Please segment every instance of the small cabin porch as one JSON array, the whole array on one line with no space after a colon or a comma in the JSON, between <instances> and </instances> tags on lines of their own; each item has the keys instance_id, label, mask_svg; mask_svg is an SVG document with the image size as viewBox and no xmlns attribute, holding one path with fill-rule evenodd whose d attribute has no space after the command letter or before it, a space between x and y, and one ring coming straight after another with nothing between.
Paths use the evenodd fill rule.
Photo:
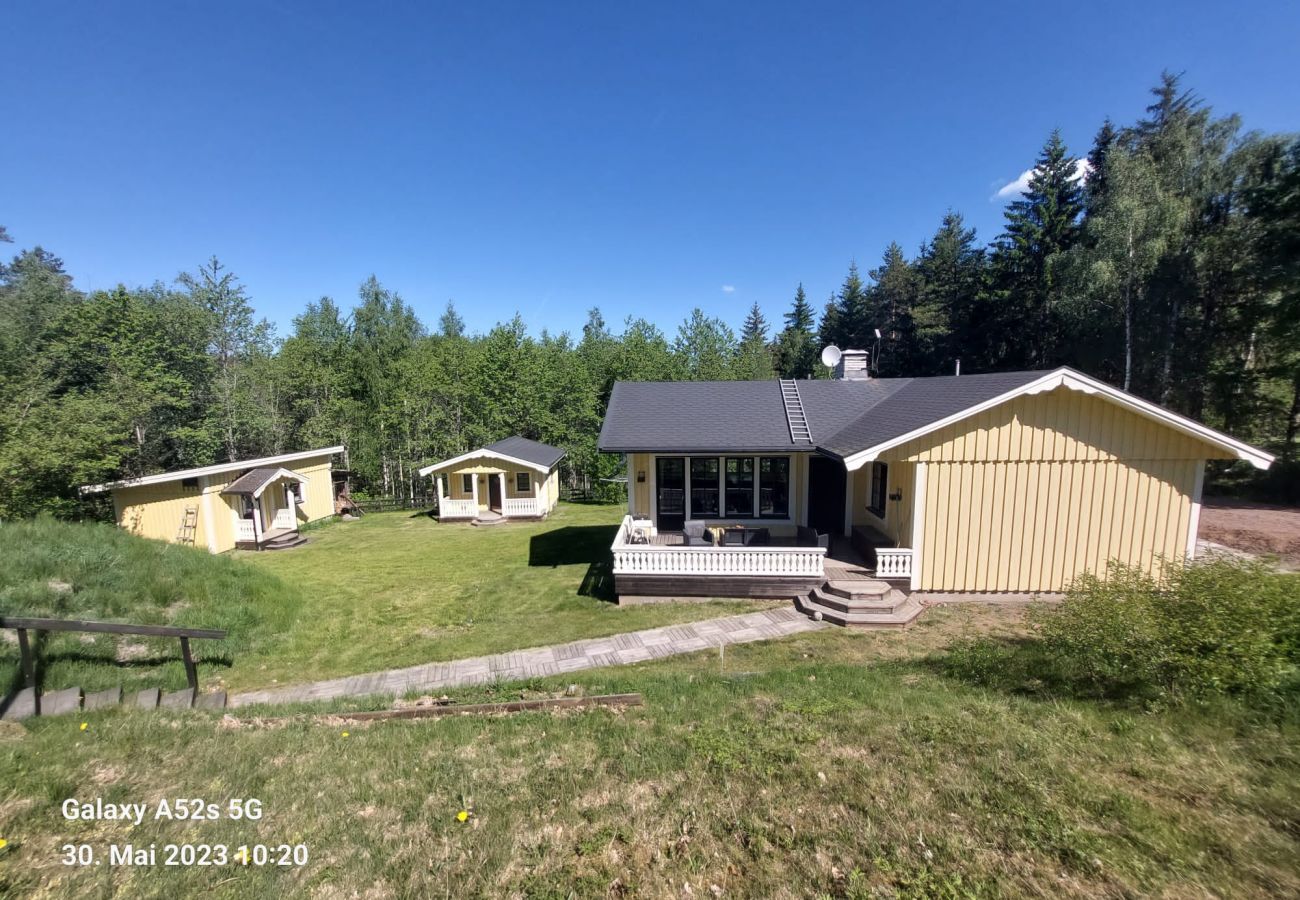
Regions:
<instances>
[{"instance_id":1,"label":"small cabin porch","mask_svg":"<svg viewBox=\"0 0 1300 900\"><path fill-rule=\"evenodd\" d=\"M234 521L236 549L255 550L286 549L306 542L299 530L300 509L308 479L299 473L283 468L260 468L251 470L222 489L221 493L231 505Z\"/></svg>"}]
</instances>

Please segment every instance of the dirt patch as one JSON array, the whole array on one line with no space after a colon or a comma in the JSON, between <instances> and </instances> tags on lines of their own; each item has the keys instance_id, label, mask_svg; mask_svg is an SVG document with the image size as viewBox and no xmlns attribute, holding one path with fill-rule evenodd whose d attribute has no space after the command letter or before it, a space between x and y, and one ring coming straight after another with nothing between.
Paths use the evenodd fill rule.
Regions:
<instances>
[{"instance_id":1,"label":"dirt patch","mask_svg":"<svg viewBox=\"0 0 1300 900\"><path fill-rule=\"evenodd\" d=\"M1199 522L1198 537L1251 553L1276 555L1290 568L1300 568L1300 508L1223 498L1209 498L1204 501Z\"/></svg>"}]
</instances>

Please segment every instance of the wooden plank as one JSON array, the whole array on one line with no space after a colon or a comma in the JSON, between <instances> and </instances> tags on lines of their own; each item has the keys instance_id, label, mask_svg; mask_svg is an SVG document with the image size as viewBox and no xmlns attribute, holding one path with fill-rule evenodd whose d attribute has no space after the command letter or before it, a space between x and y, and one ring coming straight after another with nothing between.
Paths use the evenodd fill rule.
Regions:
<instances>
[{"instance_id":1,"label":"wooden plank","mask_svg":"<svg viewBox=\"0 0 1300 900\"><path fill-rule=\"evenodd\" d=\"M419 719L466 714L487 714L541 710L598 707L627 707L644 705L642 695L637 693L579 697L566 697L504 702L458 705L452 704L366 712L322 714L314 717L320 719L341 719L359 721Z\"/></svg>"},{"instance_id":2,"label":"wooden plank","mask_svg":"<svg viewBox=\"0 0 1300 900\"><path fill-rule=\"evenodd\" d=\"M170 626L136 625L117 623L41 618L13 617L0 617L0 628L18 628L22 642L21 633L25 630L58 631L68 631L139 635L144 636L210 639L218 640L227 637L228 632L223 629L207 629Z\"/></svg>"}]
</instances>

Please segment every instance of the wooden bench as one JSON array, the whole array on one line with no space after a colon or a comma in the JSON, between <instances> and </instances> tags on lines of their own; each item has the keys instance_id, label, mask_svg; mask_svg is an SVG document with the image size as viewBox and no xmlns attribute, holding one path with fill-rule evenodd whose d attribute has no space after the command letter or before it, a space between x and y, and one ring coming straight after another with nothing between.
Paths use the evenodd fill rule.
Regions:
<instances>
[{"instance_id":1,"label":"wooden bench","mask_svg":"<svg viewBox=\"0 0 1300 900\"><path fill-rule=\"evenodd\" d=\"M227 630L127 624L76 620L0 616L0 628L11 628L17 631L23 673L26 687L34 692L35 712L40 713L40 694L36 682L36 663L28 636L28 631L105 633L155 637L179 638L192 703L198 692L197 667L191 654L190 639L224 639L228 634Z\"/></svg>"}]
</instances>

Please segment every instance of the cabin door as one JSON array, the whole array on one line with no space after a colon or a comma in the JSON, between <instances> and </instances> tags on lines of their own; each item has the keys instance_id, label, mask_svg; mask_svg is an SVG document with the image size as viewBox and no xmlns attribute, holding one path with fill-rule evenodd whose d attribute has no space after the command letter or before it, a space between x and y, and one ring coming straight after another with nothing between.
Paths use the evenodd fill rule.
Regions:
<instances>
[{"instance_id":1,"label":"cabin door","mask_svg":"<svg viewBox=\"0 0 1300 900\"><path fill-rule=\"evenodd\" d=\"M813 454L809 458L808 525L821 534L841 534L844 528L846 480L846 470L841 462Z\"/></svg>"},{"instance_id":2,"label":"cabin door","mask_svg":"<svg viewBox=\"0 0 1300 900\"><path fill-rule=\"evenodd\" d=\"M657 457L656 462L656 526L659 531L680 531L684 528L685 516L685 457Z\"/></svg>"},{"instance_id":3,"label":"cabin door","mask_svg":"<svg viewBox=\"0 0 1300 900\"><path fill-rule=\"evenodd\" d=\"M502 508L501 483L500 477L494 474L489 474L487 477L488 482L489 504L489 508L498 511Z\"/></svg>"}]
</instances>

